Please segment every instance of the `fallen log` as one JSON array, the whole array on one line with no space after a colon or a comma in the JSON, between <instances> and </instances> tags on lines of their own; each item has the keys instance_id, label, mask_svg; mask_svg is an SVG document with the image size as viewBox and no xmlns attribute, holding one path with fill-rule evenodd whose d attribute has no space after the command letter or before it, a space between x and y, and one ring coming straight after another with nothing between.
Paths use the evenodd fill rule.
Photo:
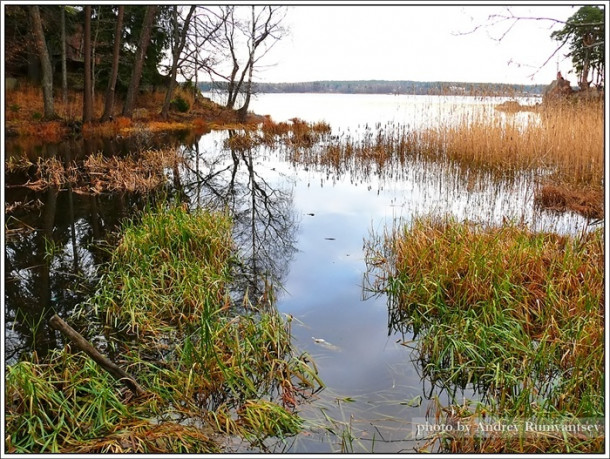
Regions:
<instances>
[{"instance_id":1,"label":"fallen log","mask_svg":"<svg viewBox=\"0 0 610 459\"><path fill-rule=\"evenodd\" d=\"M51 327L59 331L68 337L73 342L76 347L88 355L106 371L126 386L137 396L144 395L146 392L137 382L134 378L121 368L102 354L89 342L56 314L48 321Z\"/></svg>"}]
</instances>

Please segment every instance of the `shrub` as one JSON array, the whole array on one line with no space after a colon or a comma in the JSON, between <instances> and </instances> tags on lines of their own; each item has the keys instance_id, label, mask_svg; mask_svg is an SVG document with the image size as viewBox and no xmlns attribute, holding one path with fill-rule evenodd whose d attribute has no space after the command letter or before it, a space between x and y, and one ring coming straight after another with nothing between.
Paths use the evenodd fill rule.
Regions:
<instances>
[{"instance_id":1,"label":"shrub","mask_svg":"<svg viewBox=\"0 0 610 459\"><path fill-rule=\"evenodd\" d=\"M190 104L183 98L181 96L177 96L176 98L172 100L171 105L171 106L177 110L182 113L184 113L188 112L190 108Z\"/></svg>"}]
</instances>

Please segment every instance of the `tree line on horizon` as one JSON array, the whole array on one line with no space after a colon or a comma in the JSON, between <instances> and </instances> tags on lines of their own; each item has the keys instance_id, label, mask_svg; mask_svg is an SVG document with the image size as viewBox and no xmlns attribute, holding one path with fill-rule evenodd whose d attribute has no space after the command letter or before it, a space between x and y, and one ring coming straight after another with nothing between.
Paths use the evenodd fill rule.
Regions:
<instances>
[{"instance_id":1,"label":"tree line on horizon","mask_svg":"<svg viewBox=\"0 0 610 459\"><path fill-rule=\"evenodd\" d=\"M461 95L484 96L501 96L505 95L516 96L541 95L546 87L545 85L529 85L489 83L454 82L398 80L355 80L351 81L337 80L318 81L287 83L255 83L252 90L256 93L330 93L353 94L389 94L398 95L402 94L417 95ZM200 82L198 86L202 92L211 92L215 91L222 92L226 91L226 85L222 82Z\"/></svg>"}]
</instances>

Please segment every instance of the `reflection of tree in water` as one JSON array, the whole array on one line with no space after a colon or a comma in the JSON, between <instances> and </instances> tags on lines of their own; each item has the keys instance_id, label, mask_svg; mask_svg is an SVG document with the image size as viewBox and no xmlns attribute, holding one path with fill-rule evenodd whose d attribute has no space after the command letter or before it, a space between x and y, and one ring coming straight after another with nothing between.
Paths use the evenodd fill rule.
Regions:
<instances>
[{"instance_id":1,"label":"reflection of tree in water","mask_svg":"<svg viewBox=\"0 0 610 459\"><path fill-rule=\"evenodd\" d=\"M258 151L253 149L230 150L230 157L227 150L218 149L218 152L200 151L199 143L186 152L192 158L192 164L185 173L187 177L183 181L185 190L193 205L221 209L229 209L234 219L234 237L240 252L241 262L235 283L236 293L242 295L246 292L257 298L267 293L267 287L281 283L287 273L289 263L296 249L294 245L297 222L292 203L292 190L286 190L271 184L269 176L263 166L259 169L256 160ZM236 135L230 131L229 136Z\"/></svg>"},{"instance_id":2,"label":"reflection of tree in water","mask_svg":"<svg viewBox=\"0 0 610 459\"><path fill-rule=\"evenodd\" d=\"M39 202L37 211L30 209L17 209L7 216L5 235L5 317L6 327L5 356L8 361L16 360L24 352L36 350L40 356L56 346L55 333L47 326L48 318L56 313L65 318L76 305L86 299L97 283L96 267L108 259L108 251L99 248L99 244L118 228L121 218L132 215L132 209L144 205L143 201L131 196L117 194L109 195L77 195L68 190L49 189L43 193L23 189L6 191L6 204L17 202Z\"/></svg>"},{"instance_id":3,"label":"reflection of tree in water","mask_svg":"<svg viewBox=\"0 0 610 459\"><path fill-rule=\"evenodd\" d=\"M65 318L73 308L88 297L98 283L97 266L108 260L109 252L99 248L100 242L107 240L118 228L122 219L134 216L134 209L141 209L151 197L128 194L83 195L66 190L51 189L39 192L20 187L5 189L6 206L11 209L6 218L5 237L5 321L6 327L5 356L8 361L18 359L21 353L36 350L40 356L56 346L55 334L47 325L48 319L54 312ZM236 276L236 295L250 294L254 300L265 292L265 286L283 280L294 250L295 221L291 192L274 188L257 168L253 151L220 151L216 154L200 152L198 139L185 139L187 154L193 155L193 166L180 173L173 171L175 187L183 186L194 205L229 210L234 217L234 236L241 253L242 263ZM69 161L83 156L81 148L90 154L98 145L75 145L71 143L58 146L47 145L45 153ZM104 145L104 154L121 154L122 150L113 145ZM18 183L17 177L8 177L7 183Z\"/></svg>"},{"instance_id":4,"label":"reflection of tree in water","mask_svg":"<svg viewBox=\"0 0 610 459\"><path fill-rule=\"evenodd\" d=\"M109 259L109 252L98 247L117 230L123 217L133 217L135 209L141 209L151 197L122 193L108 193L97 195L76 194L70 189L50 189L39 192L15 185L22 184L28 179L18 174L6 174L5 202L7 210L5 233L5 320L6 327L5 358L9 361L17 360L22 353L34 350L41 356L56 346L55 333L46 324L54 312L65 318L73 308L88 297L97 283L97 266ZM120 156L146 148L156 148L193 140L183 136L89 139L71 140L57 144L32 145L28 148L7 142L7 154L25 155L34 161L38 156L55 157L67 163L85 158L90 154L101 152L107 156Z\"/></svg>"},{"instance_id":5,"label":"reflection of tree in water","mask_svg":"<svg viewBox=\"0 0 610 459\"><path fill-rule=\"evenodd\" d=\"M15 207L7 214L5 232L5 320L6 326L5 357L9 362L18 359L22 353L35 350L41 357L57 345L54 332L47 324L49 317L56 313L64 317L93 290L97 281L96 267L108 259L108 251L99 248L99 244L118 228L121 218L133 215L133 207L143 207L145 199L124 194L84 195L74 193L70 188L63 190L52 188L40 192L22 188L8 188L5 194L7 207ZM49 153L70 162L76 152L68 147L60 148L48 146ZM23 207L17 203L29 203Z\"/></svg>"}]
</instances>

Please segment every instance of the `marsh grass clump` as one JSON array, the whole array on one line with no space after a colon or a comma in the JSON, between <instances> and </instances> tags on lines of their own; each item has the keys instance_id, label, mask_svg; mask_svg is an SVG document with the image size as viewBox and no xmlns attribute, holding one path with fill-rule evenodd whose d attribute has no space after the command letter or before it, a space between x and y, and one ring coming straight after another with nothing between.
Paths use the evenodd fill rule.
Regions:
<instances>
[{"instance_id":1,"label":"marsh grass clump","mask_svg":"<svg viewBox=\"0 0 610 459\"><path fill-rule=\"evenodd\" d=\"M87 439L91 439L108 432L109 428L128 416L128 411L111 377L83 354L73 354L61 351L54 351L44 363L38 363L34 357L31 362L23 361L7 367L5 393L7 402L6 409L6 419L7 447L9 452L18 453L41 451L58 452L70 448Z\"/></svg>"},{"instance_id":2,"label":"marsh grass clump","mask_svg":"<svg viewBox=\"0 0 610 459\"><path fill-rule=\"evenodd\" d=\"M241 152L250 150L261 144L261 139L254 133L248 130L246 130L242 132L234 132L230 131L229 136L224 141L224 147L228 149L233 151L237 151Z\"/></svg>"},{"instance_id":3,"label":"marsh grass clump","mask_svg":"<svg viewBox=\"0 0 610 459\"><path fill-rule=\"evenodd\" d=\"M249 125L235 126L235 129L229 128L229 135L224 141L224 147L233 151L247 151L262 145L274 147L280 144L288 146L295 149L310 148L312 147L331 132L330 125L324 122L310 123L298 118L293 118L287 122L275 122L268 116L263 118L262 122L255 126Z\"/></svg>"},{"instance_id":4,"label":"marsh grass clump","mask_svg":"<svg viewBox=\"0 0 610 459\"><path fill-rule=\"evenodd\" d=\"M278 143L282 143L296 149L305 148L310 148L328 135L332 130L329 124L325 122L320 122L310 123L298 118L293 118L286 122L282 122L276 123L267 116L260 125L259 134L260 143L273 146Z\"/></svg>"},{"instance_id":5,"label":"marsh grass clump","mask_svg":"<svg viewBox=\"0 0 610 459\"><path fill-rule=\"evenodd\" d=\"M6 413L6 435L7 452L17 454L38 452L49 453L117 453L218 452L219 448L211 429L204 430L174 422L151 422L149 408L159 402L158 396L153 394L147 399L129 400L119 384L83 353L74 353L67 349L53 351L43 362L23 361L7 367L5 393L7 398Z\"/></svg>"},{"instance_id":6,"label":"marsh grass clump","mask_svg":"<svg viewBox=\"0 0 610 459\"><path fill-rule=\"evenodd\" d=\"M279 136L279 137L287 135L291 129L291 124L287 122L275 122L269 117L265 117L262 123L260 128L262 132L265 137L269 136L271 138L275 136Z\"/></svg>"},{"instance_id":7,"label":"marsh grass clump","mask_svg":"<svg viewBox=\"0 0 610 459\"><path fill-rule=\"evenodd\" d=\"M93 297L71 317L74 322L86 320L88 333L104 333L117 363L130 373L146 391L146 395L134 397L82 353L70 351L69 346L55 352L44 362L20 362L8 368L7 393L7 442L12 452L57 452L200 453L223 451L222 435L237 435L263 448L266 437L294 435L299 429L302 421L296 412L298 405L322 385L306 355L297 355L292 348L289 325L272 306L259 307L244 298L247 309L235 304L230 294L231 269L236 257L231 235L231 219L226 215L201 210L189 211L184 206L160 205L124 225L119 243Z\"/></svg>"},{"instance_id":8,"label":"marsh grass clump","mask_svg":"<svg viewBox=\"0 0 610 459\"><path fill-rule=\"evenodd\" d=\"M114 156L106 158L101 155L91 155L84 161L84 170L89 178L89 190L95 193L106 191L148 192L160 187L168 182L167 170L176 170L177 166L185 161L179 149L174 148L163 150L145 150L137 154L122 158Z\"/></svg>"},{"instance_id":9,"label":"marsh grass clump","mask_svg":"<svg viewBox=\"0 0 610 459\"><path fill-rule=\"evenodd\" d=\"M570 210L591 219L602 219L604 216L604 206L603 189L595 187L594 188L583 186L577 187L569 184L555 185L551 183L539 186L536 190L534 197L535 206L552 211L563 212Z\"/></svg>"},{"instance_id":10,"label":"marsh grass clump","mask_svg":"<svg viewBox=\"0 0 610 459\"><path fill-rule=\"evenodd\" d=\"M424 375L445 389L472 387L482 396L480 403L489 414L514 419L545 418L601 418L604 414L604 245L602 229L578 237L534 232L515 224L486 228L467 223L430 218L421 219L387 237L384 242L370 243L367 256L370 266L385 266L377 278L375 289L389 293L392 322L398 327L412 330L417 338L417 351ZM505 453L535 451L536 445L521 448ZM561 439L555 443L556 451L565 451L566 444Z\"/></svg>"},{"instance_id":11,"label":"marsh grass clump","mask_svg":"<svg viewBox=\"0 0 610 459\"><path fill-rule=\"evenodd\" d=\"M331 132L330 126L326 122L308 123L298 118L291 118L292 127L291 125L292 136L290 138L290 143L295 147L306 148L311 147L320 141L323 137Z\"/></svg>"},{"instance_id":12,"label":"marsh grass clump","mask_svg":"<svg viewBox=\"0 0 610 459\"><path fill-rule=\"evenodd\" d=\"M296 434L302 429L303 420L294 416L283 407L265 400L249 400L239 409L240 423L248 427L250 431L262 432L271 437L283 437Z\"/></svg>"},{"instance_id":13,"label":"marsh grass clump","mask_svg":"<svg viewBox=\"0 0 610 459\"><path fill-rule=\"evenodd\" d=\"M234 256L234 248L231 237L231 220L227 217L220 218L209 212L200 212L194 215L180 209L171 210L159 209L159 211L144 213L139 221L125 224L120 243L114 252L105 278L92 304L111 320L114 327L138 336L151 336L184 323L197 322L206 308L225 306L226 286L229 280L230 264Z\"/></svg>"},{"instance_id":14,"label":"marsh grass clump","mask_svg":"<svg viewBox=\"0 0 610 459\"><path fill-rule=\"evenodd\" d=\"M98 154L91 154L82 161L72 161L67 163L54 157L45 158L39 157L34 163L25 157L11 157L6 163L6 172L11 173L25 173L30 179L22 186L36 190L44 190L48 188L56 188L60 189L69 187L76 192L98 194L104 192L111 192L118 191L144 193L152 191L162 186L168 182L167 170L174 170L185 161L180 151L175 148L161 150L146 150L123 157L114 156L108 157Z\"/></svg>"}]
</instances>

